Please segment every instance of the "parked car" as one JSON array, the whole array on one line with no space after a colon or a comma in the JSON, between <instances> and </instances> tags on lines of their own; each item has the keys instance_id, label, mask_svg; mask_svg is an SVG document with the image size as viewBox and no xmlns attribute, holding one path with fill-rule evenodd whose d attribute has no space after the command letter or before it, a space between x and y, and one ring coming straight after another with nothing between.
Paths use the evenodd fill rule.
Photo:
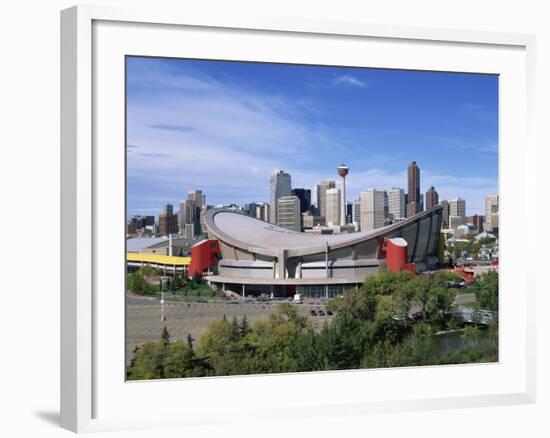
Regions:
<instances>
[{"instance_id":1,"label":"parked car","mask_svg":"<svg viewBox=\"0 0 550 438\"><path fill-rule=\"evenodd\" d=\"M319 317L320 316L325 316L325 312L321 309L319 309L317 313Z\"/></svg>"},{"instance_id":2,"label":"parked car","mask_svg":"<svg viewBox=\"0 0 550 438\"><path fill-rule=\"evenodd\" d=\"M311 311L310 309L310 313L312 316L316 316L317 314L315 310L313 308Z\"/></svg>"}]
</instances>

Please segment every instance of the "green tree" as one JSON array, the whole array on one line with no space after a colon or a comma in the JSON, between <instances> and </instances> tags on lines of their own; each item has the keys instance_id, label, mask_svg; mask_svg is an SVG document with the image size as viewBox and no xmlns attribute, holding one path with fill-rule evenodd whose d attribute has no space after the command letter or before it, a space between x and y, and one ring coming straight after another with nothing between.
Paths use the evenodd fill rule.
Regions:
<instances>
[{"instance_id":1,"label":"green tree","mask_svg":"<svg viewBox=\"0 0 550 438\"><path fill-rule=\"evenodd\" d=\"M366 290L348 291L344 293L342 297L330 300L327 304L327 309L337 313L337 315L348 315L359 320L364 321L373 320L376 311L377 299L375 294L371 288Z\"/></svg>"},{"instance_id":2,"label":"green tree","mask_svg":"<svg viewBox=\"0 0 550 438\"><path fill-rule=\"evenodd\" d=\"M240 336L242 338L248 334L250 330L250 327L245 314L242 318L239 326Z\"/></svg>"},{"instance_id":3,"label":"green tree","mask_svg":"<svg viewBox=\"0 0 550 438\"><path fill-rule=\"evenodd\" d=\"M413 278L413 274L408 271L402 271L394 273L390 271L381 271L376 275L367 278L362 286L361 290L368 292L374 295L389 295L393 294L398 286L409 281Z\"/></svg>"},{"instance_id":4,"label":"green tree","mask_svg":"<svg viewBox=\"0 0 550 438\"><path fill-rule=\"evenodd\" d=\"M415 295L414 299L420 304L423 317L424 321L426 318L427 304L429 300L432 283L432 278L425 276L419 276L411 281L411 286L413 291Z\"/></svg>"},{"instance_id":5,"label":"green tree","mask_svg":"<svg viewBox=\"0 0 550 438\"><path fill-rule=\"evenodd\" d=\"M134 272L128 277L127 286L128 290L136 294L143 295L150 295L153 293L153 289L149 284L142 276L139 272Z\"/></svg>"},{"instance_id":6,"label":"green tree","mask_svg":"<svg viewBox=\"0 0 550 438\"><path fill-rule=\"evenodd\" d=\"M158 269L151 266L146 265L141 267L138 271L143 277L152 278L160 276L162 272Z\"/></svg>"},{"instance_id":7,"label":"green tree","mask_svg":"<svg viewBox=\"0 0 550 438\"><path fill-rule=\"evenodd\" d=\"M476 296L476 300L480 307L480 308L494 311L498 311L498 271L489 271L488 273L484 274L479 278L476 278L475 282L472 288Z\"/></svg>"},{"instance_id":8,"label":"green tree","mask_svg":"<svg viewBox=\"0 0 550 438\"><path fill-rule=\"evenodd\" d=\"M241 334L239 324L237 319L235 316L232 318L231 327L232 331L231 333L231 337L233 341L237 341L241 338Z\"/></svg>"},{"instance_id":9,"label":"green tree","mask_svg":"<svg viewBox=\"0 0 550 438\"><path fill-rule=\"evenodd\" d=\"M145 343L138 347L134 355L132 366L129 368L128 375L128 380L144 380L159 379L164 377L164 371L165 347L162 341Z\"/></svg>"},{"instance_id":10,"label":"green tree","mask_svg":"<svg viewBox=\"0 0 550 438\"><path fill-rule=\"evenodd\" d=\"M409 281L400 283L396 286L394 291L392 297L396 312L403 318L407 320L409 316L410 310L415 299L417 295L417 284L421 284L419 280L415 281L411 279Z\"/></svg>"},{"instance_id":11,"label":"green tree","mask_svg":"<svg viewBox=\"0 0 550 438\"><path fill-rule=\"evenodd\" d=\"M455 294L452 290L446 287L436 287L431 290L427 305L427 309L429 313L431 322L438 328L443 328L446 320L450 317L452 311Z\"/></svg>"},{"instance_id":12,"label":"green tree","mask_svg":"<svg viewBox=\"0 0 550 438\"><path fill-rule=\"evenodd\" d=\"M206 360L197 356L192 347L187 344L180 341L175 341L168 346L166 353L164 364L164 378L170 378L193 377L200 377L208 375L211 372L211 368Z\"/></svg>"},{"instance_id":13,"label":"green tree","mask_svg":"<svg viewBox=\"0 0 550 438\"><path fill-rule=\"evenodd\" d=\"M166 326L164 326L161 336L161 341L163 342L164 346L168 346L170 343L170 334Z\"/></svg>"}]
</instances>

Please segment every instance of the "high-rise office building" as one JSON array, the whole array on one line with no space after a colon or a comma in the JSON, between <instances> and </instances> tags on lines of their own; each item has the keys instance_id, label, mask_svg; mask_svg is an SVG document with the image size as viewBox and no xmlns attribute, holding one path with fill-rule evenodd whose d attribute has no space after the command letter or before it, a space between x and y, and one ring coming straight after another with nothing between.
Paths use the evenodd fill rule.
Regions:
<instances>
[{"instance_id":1,"label":"high-rise office building","mask_svg":"<svg viewBox=\"0 0 550 438\"><path fill-rule=\"evenodd\" d=\"M499 195L491 195L486 197L485 202L485 231L489 232L493 232L494 228L498 228L499 210Z\"/></svg>"},{"instance_id":2,"label":"high-rise office building","mask_svg":"<svg viewBox=\"0 0 550 438\"><path fill-rule=\"evenodd\" d=\"M300 206L301 214L305 212L310 211L311 207L311 191L310 189L300 188L295 188L291 190L291 195L296 196L300 199Z\"/></svg>"},{"instance_id":3,"label":"high-rise office building","mask_svg":"<svg viewBox=\"0 0 550 438\"><path fill-rule=\"evenodd\" d=\"M266 222L270 222L270 205L266 203L262 202L260 202L256 207L256 218L262 220Z\"/></svg>"},{"instance_id":4,"label":"high-rise office building","mask_svg":"<svg viewBox=\"0 0 550 438\"><path fill-rule=\"evenodd\" d=\"M190 202L194 202L195 206L200 210L200 208L203 204L203 201L205 201L205 195L204 197L201 190L193 190L188 192L188 201Z\"/></svg>"},{"instance_id":5,"label":"high-rise office building","mask_svg":"<svg viewBox=\"0 0 550 438\"><path fill-rule=\"evenodd\" d=\"M287 173L282 170L277 170L273 172L270 178L270 222L274 224L278 224L278 200L283 197L291 196L291 176Z\"/></svg>"},{"instance_id":6,"label":"high-rise office building","mask_svg":"<svg viewBox=\"0 0 550 438\"><path fill-rule=\"evenodd\" d=\"M256 211L258 204L259 203L254 202L250 202L252 203L245 204L243 210L245 215L246 214L247 215L255 218L256 216Z\"/></svg>"},{"instance_id":7,"label":"high-rise office building","mask_svg":"<svg viewBox=\"0 0 550 438\"><path fill-rule=\"evenodd\" d=\"M278 199L278 216L279 220L278 225L284 228L291 230L297 231L301 231L301 222L300 203L300 199L296 196L283 196Z\"/></svg>"},{"instance_id":8,"label":"high-rise office building","mask_svg":"<svg viewBox=\"0 0 550 438\"><path fill-rule=\"evenodd\" d=\"M326 190L325 195L325 214L326 224L330 226L334 226L341 225L340 221L341 219L341 191L335 188L331 188Z\"/></svg>"},{"instance_id":9,"label":"high-rise office building","mask_svg":"<svg viewBox=\"0 0 550 438\"><path fill-rule=\"evenodd\" d=\"M178 232L178 219L177 215L173 214L173 206L169 203L165 205L162 213L159 216L159 233L162 235L168 235L173 234Z\"/></svg>"},{"instance_id":10,"label":"high-rise office building","mask_svg":"<svg viewBox=\"0 0 550 438\"><path fill-rule=\"evenodd\" d=\"M454 229L458 226L464 224L466 221L466 204L464 199L458 198L457 199L449 201L449 228Z\"/></svg>"},{"instance_id":11,"label":"high-rise office building","mask_svg":"<svg viewBox=\"0 0 550 438\"><path fill-rule=\"evenodd\" d=\"M370 189L366 192L362 192L360 196L361 200L361 231L367 231L384 226L384 191L374 189Z\"/></svg>"},{"instance_id":12,"label":"high-rise office building","mask_svg":"<svg viewBox=\"0 0 550 438\"><path fill-rule=\"evenodd\" d=\"M309 229L311 229L317 226L324 226L326 225L324 217L314 215L309 212L307 212L302 214L302 226L304 230Z\"/></svg>"},{"instance_id":13,"label":"high-rise office building","mask_svg":"<svg viewBox=\"0 0 550 438\"><path fill-rule=\"evenodd\" d=\"M460 198L458 198L454 200L449 200L449 207L450 213L449 211L450 216L456 216L465 217L466 215L466 204L465 200Z\"/></svg>"},{"instance_id":14,"label":"high-rise office building","mask_svg":"<svg viewBox=\"0 0 550 438\"><path fill-rule=\"evenodd\" d=\"M346 224L351 224L353 221L353 203L348 201L346 203Z\"/></svg>"},{"instance_id":15,"label":"high-rise office building","mask_svg":"<svg viewBox=\"0 0 550 438\"><path fill-rule=\"evenodd\" d=\"M388 212L394 221L406 218L406 210L405 193L403 188L395 187L390 189L388 193Z\"/></svg>"},{"instance_id":16,"label":"high-rise office building","mask_svg":"<svg viewBox=\"0 0 550 438\"><path fill-rule=\"evenodd\" d=\"M426 201L426 209L430 209L434 207L439 204L439 197L438 193L435 189L433 185L426 191L425 195Z\"/></svg>"},{"instance_id":17,"label":"high-rise office building","mask_svg":"<svg viewBox=\"0 0 550 438\"><path fill-rule=\"evenodd\" d=\"M466 217L467 222L473 224L477 229L480 234L484 229L484 224L485 218L484 216L475 214L476 215Z\"/></svg>"},{"instance_id":18,"label":"high-rise office building","mask_svg":"<svg viewBox=\"0 0 550 438\"><path fill-rule=\"evenodd\" d=\"M326 194L327 190L332 189L336 187L335 181L331 180L322 180L317 186L317 207L319 211L320 216L326 216Z\"/></svg>"},{"instance_id":19,"label":"high-rise office building","mask_svg":"<svg viewBox=\"0 0 550 438\"><path fill-rule=\"evenodd\" d=\"M155 216L148 216L134 215L128 222L128 230L131 230L132 232L128 231L129 234L135 234L139 232L152 231L154 227L155 223Z\"/></svg>"},{"instance_id":20,"label":"high-rise office building","mask_svg":"<svg viewBox=\"0 0 550 438\"><path fill-rule=\"evenodd\" d=\"M361 201L360 197L354 200L353 207L353 222L356 226L356 230L360 230L361 220Z\"/></svg>"},{"instance_id":21,"label":"high-rise office building","mask_svg":"<svg viewBox=\"0 0 550 438\"><path fill-rule=\"evenodd\" d=\"M167 215L173 215L173 205L169 203L168 203L163 207L162 214Z\"/></svg>"},{"instance_id":22,"label":"high-rise office building","mask_svg":"<svg viewBox=\"0 0 550 438\"><path fill-rule=\"evenodd\" d=\"M191 223L194 224L194 228L195 235L199 235L201 232L200 219L200 215L203 199L202 190L194 190L188 192L187 209L187 223Z\"/></svg>"},{"instance_id":23,"label":"high-rise office building","mask_svg":"<svg viewBox=\"0 0 550 438\"><path fill-rule=\"evenodd\" d=\"M449 215L449 228L454 230L459 226L464 224L465 222L465 218L466 217L462 216Z\"/></svg>"},{"instance_id":24,"label":"high-rise office building","mask_svg":"<svg viewBox=\"0 0 550 438\"><path fill-rule=\"evenodd\" d=\"M440 203L443 208L442 209L442 225L445 229L449 227L449 219L450 211L449 202L446 200L442 200Z\"/></svg>"},{"instance_id":25,"label":"high-rise office building","mask_svg":"<svg viewBox=\"0 0 550 438\"><path fill-rule=\"evenodd\" d=\"M208 205L204 204L200 207L200 222L199 220L200 228L200 233L205 234L203 233L207 233L207 227L205 218L206 216L207 211L213 207ZM203 195L203 203L205 199Z\"/></svg>"},{"instance_id":26,"label":"high-rise office building","mask_svg":"<svg viewBox=\"0 0 550 438\"><path fill-rule=\"evenodd\" d=\"M183 200L179 202L178 222L180 230L184 229L185 224L189 223L188 218L188 204L187 200Z\"/></svg>"},{"instance_id":27,"label":"high-rise office building","mask_svg":"<svg viewBox=\"0 0 550 438\"><path fill-rule=\"evenodd\" d=\"M181 200L179 206L178 219L177 221L179 225L180 235L187 235L188 236L191 231L198 235L205 231L202 226L204 223L204 216L206 205L206 199L201 190L192 190L187 192L187 200ZM192 224L194 227L186 227L187 224Z\"/></svg>"},{"instance_id":28,"label":"high-rise office building","mask_svg":"<svg viewBox=\"0 0 550 438\"><path fill-rule=\"evenodd\" d=\"M420 193L420 170L416 163L416 161L412 161L408 167L408 192L407 217L410 217L422 211L422 203Z\"/></svg>"},{"instance_id":29,"label":"high-rise office building","mask_svg":"<svg viewBox=\"0 0 550 438\"><path fill-rule=\"evenodd\" d=\"M190 240L194 238L195 236L195 224L191 223L185 223L183 229L180 229L180 235L185 239Z\"/></svg>"}]
</instances>

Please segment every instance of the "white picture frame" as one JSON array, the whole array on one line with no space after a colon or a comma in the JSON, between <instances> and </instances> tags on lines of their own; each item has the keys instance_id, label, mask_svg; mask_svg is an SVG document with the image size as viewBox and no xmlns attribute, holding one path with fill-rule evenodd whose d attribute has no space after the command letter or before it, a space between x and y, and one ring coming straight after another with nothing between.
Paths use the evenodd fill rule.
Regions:
<instances>
[{"instance_id":1,"label":"white picture frame","mask_svg":"<svg viewBox=\"0 0 550 438\"><path fill-rule=\"evenodd\" d=\"M527 200L535 196L535 145L532 126L534 105L534 37L530 35L377 25L362 23L319 22L306 20L245 17L229 20L223 17L194 15L188 11L132 10L105 7L77 6L61 12L61 333L61 426L75 432L185 425L206 423L214 411L220 423L234 420L235 413L261 419L264 413L256 407L239 405L229 410L223 408L224 395L237 390L246 396L264 385L274 402L282 404L276 389L303 384L326 384L326 390L277 409L282 415L298 408L305 416L350 414L530 403L535 401L534 274L528 264L514 253L514 248L528 251L533 242L524 241L515 233L520 231L521 218L511 205L523 195ZM510 321L503 315L500 343L515 342L513 349L504 354L505 359L490 370L485 364L442 369L437 367L385 370L376 375L369 370L296 374L292 375L194 379L185 382L187 393L212 395L219 393L220 402L209 407L209 416L198 405L192 416L151 406L147 416L116 409L131 398L164 396L171 400L182 385L181 381L124 383L124 373L118 371L116 348L124 321L122 300L111 305L109 296L97 297L107 276L103 267L108 258L109 232L117 230L123 239L122 225L116 215L110 219L99 205L105 201L105 207L116 205L124 194L114 189L110 199L105 187L119 187L121 150L104 146L119 127L98 129L107 118L118 124L121 118L120 53L141 54L155 52L159 55L170 55L170 44L161 44L162 38L179 30L200 33L200 38L219 32L234 32L235 41L254 41L262 38L303 40L314 56L336 57L335 47L323 49L323 54L315 55L315 44L332 37L337 44L384 44L398 46L395 50L406 58L403 46L425 50L456 50L465 52L446 60L451 71L474 71L502 74L506 82L501 95L502 155L500 166L503 236L501 269L506 282L501 298L501 305L513 304L519 314L514 339L504 339L502 335L511 333ZM374 378L383 379L388 372L394 380L408 375L418 379L444 379L449 373L488 382L477 391L466 388L423 392L412 384L410 390L369 397L345 391ZM419 69L438 69L436 62L407 59L400 65L380 54L379 62L371 66ZM248 58L270 60L283 55L262 53L252 42ZM208 57L220 56L213 42L194 49L194 57L204 50ZM99 89L109 91L112 114L102 110L105 100ZM120 32L131 34L136 45L130 48ZM501 390L490 382L492 374L503 380ZM105 87L101 82L110 74L119 79ZM149 33L147 44L138 37L145 27ZM506 178L513 173L517 179L515 186ZM110 239L116 253L120 241ZM517 290L517 295L507 294L506 288ZM481 52L468 58L468 50ZM287 55L295 62L300 54ZM125 385L132 390L116 392ZM115 333L111 338L106 336L106 330ZM482 57L494 56L494 63ZM118 145L119 135L112 142Z\"/></svg>"}]
</instances>

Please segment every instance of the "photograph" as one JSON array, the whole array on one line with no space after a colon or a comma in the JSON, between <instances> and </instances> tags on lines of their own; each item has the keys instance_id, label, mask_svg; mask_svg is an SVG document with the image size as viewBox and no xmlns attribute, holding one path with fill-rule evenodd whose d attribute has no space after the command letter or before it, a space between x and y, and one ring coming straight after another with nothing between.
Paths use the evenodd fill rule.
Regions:
<instances>
[{"instance_id":1,"label":"photograph","mask_svg":"<svg viewBox=\"0 0 550 438\"><path fill-rule=\"evenodd\" d=\"M126 155L125 254L126 278L125 299L125 369L127 381L490 363L499 362L499 74L388 69L373 67L257 62L253 61L125 56L125 151Z\"/></svg>"}]
</instances>

